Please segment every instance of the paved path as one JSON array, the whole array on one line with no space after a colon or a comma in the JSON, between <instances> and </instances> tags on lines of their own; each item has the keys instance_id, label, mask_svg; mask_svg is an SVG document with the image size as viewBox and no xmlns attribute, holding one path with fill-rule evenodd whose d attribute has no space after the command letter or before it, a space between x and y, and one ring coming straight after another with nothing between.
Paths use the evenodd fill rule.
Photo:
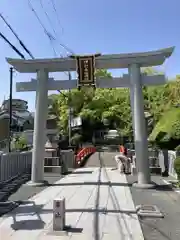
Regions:
<instances>
[{"instance_id":1,"label":"paved path","mask_svg":"<svg viewBox=\"0 0 180 240\"><path fill-rule=\"evenodd\" d=\"M173 191L170 187L166 186L162 180L162 176L152 176L152 181L157 184L157 189L139 189L131 187L130 188L133 200L135 205L144 204L156 205L159 209L164 215L164 218L144 218L140 219L141 226L146 240L180 240L180 194ZM128 176L127 178L130 186L137 178L133 176Z\"/></svg>"},{"instance_id":2,"label":"paved path","mask_svg":"<svg viewBox=\"0 0 180 240\"><path fill-rule=\"evenodd\" d=\"M100 157L100 163L101 167L87 168L80 169L60 180L51 186L47 188L30 199L25 204L21 205L12 212L0 219L0 239L9 240L17 240L21 239L28 240L53 240L57 239L98 240L114 239L123 240L142 240L144 239L138 218L135 212L135 208L127 181L125 175L120 175L118 171L102 167L102 162ZM62 197L63 195L66 200L66 206L67 210L66 215L66 224L71 226L75 231L69 232L67 236L57 236L49 235L52 225L52 207L54 198Z\"/></svg>"},{"instance_id":3,"label":"paved path","mask_svg":"<svg viewBox=\"0 0 180 240\"><path fill-rule=\"evenodd\" d=\"M91 155L86 164L85 167L100 167L102 163L101 164L100 159L103 159L103 165L106 167L117 167L117 165L114 159L115 155L119 154L116 152L97 152L92 155Z\"/></svg>"}]
</instances>

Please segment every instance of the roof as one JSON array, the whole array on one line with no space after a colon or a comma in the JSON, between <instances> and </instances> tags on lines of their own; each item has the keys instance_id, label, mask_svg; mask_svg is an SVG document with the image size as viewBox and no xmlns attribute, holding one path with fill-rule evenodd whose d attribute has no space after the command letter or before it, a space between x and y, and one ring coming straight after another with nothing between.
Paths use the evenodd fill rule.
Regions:
<instances>
[{"instance_id":1,"label":"roof","mask_svg":"<svg viewBox=\"0 0 180 240\"><path fill-rule=\"evenodd\" d=\"M13 97L12 102L17 101L21 101L27 103L29 103L25 100L21 99L14 99ZM9 99L7 99L3 101L2 105L7 102L11 100Z\"/></svg>"}]
</instances>

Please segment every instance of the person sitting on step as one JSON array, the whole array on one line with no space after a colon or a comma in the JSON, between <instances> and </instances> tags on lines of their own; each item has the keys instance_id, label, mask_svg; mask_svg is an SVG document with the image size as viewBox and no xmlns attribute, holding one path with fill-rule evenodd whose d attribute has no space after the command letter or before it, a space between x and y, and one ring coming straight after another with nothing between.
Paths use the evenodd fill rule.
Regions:
<instances>
[{"instance_id":1,"label":"person sitting on step","mask_svg":"<svg viewBox=\"0 0 180 240\"><path fill-rule=\"evenodd\" d=\"M131 159L126 156L127 155L123 153L119 153L121 154L115 156L115 159L117 163L119 171L121 172L119 173L123 173L127 174L131 173Z\"/></svg>"}]
</instances>

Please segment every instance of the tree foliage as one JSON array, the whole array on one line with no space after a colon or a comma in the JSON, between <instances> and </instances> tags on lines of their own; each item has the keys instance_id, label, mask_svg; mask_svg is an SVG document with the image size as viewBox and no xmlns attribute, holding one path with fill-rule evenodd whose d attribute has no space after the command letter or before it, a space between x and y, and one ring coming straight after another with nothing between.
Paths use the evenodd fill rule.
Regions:
<instances>
[{"instance_id":1,"label":"tree foliage","mask_svg":"<svg viewBox=\"0 0 180 240\"><path fill-rule=\"evenodd\" d=\"M166 138L167 140L171 138L175 139L179 139L180 133L180 109L178 108L171 108L170 110L165 112L156 125L153 130L149 138L152 142L153 141L159 138L160 138L165 140Z\"/></svg>"},{"instance_id":2,"label":"tree foliage","mask_svg":"<svg viewBox=\"0 0 180 240\"><path fill-rule=\"evenodd\" d=\"M109 127L118 129L122 135L132 137L133 132L132 128L131 109L130 104L129 89L122 88L118 89L98 89L84 87L80 90L74 89L71 92L63 91L63 94L55 94L50 96L51 101L49 113L58 116L58 124L60 132L67 133L68 125L68 109L70 104L73 109L73 117L81 116L83 122L86 127L84 132L88 132L92 133L93 129L97 129L103 126L105 121L109 123ZM180 116L178 106L180 106L180 76L177 76L176 78L164 85L158 86L143 87L144 101L144 106L148 121L151 130L155 127L150 137L154 141L161 131L167 131L166 137L180 138L180 133L179 126ZM96 78L110 78L112 77L111 73L106 70L96 70ZM146 68L142 69L143 74L151 75L162 74L158 70L151 68ZM172 123L168 123L169 120Z\"/></svg>"},{"instance_id":3,"label":"tree foliage","mask_svg":"<svg viewBox=\"0 0 180 240\"><path fill-rule=\"evenodd\" d=\"M50 98L51 99L50 106L50 114L54 114L58 116L58 120L59 126L61 132L66 133L68 125L68 108L70 103L73 113L74 117L79 116L83 119L83 121L89 122L89 125L94 125L102 123L106 118L110 123L111 125L115 127L120 129L125 132L131 131L132 127L131 120L130 116L129 93L128 89L98 89L84 87L80 90L74 89L70 92L65 91L61 94L51 95ZM106 77L110 78L112 77L111 73L106 70L96 70L96 78Z\"/></svg>"},{"instance_id":4,"label":"tree foliage","mask_svg":"<svg viewBox=\"0 0 180 240\"><path fill-rule=\"evenodd\" d=\"M178 75L174 80L163 86L160 86L156 88L154 87L149 88L149 103L151 111L152 114L155 120L155 126L149 138L152 141L156 141L162 147L170 148L170 145L172 149L177 145L179 144L180 136L180 101L179 97L180 91L180 80Z\"/></svg>"},{"instance_id":5,"label":"tree foliage","mask_svg":"<svg viewBox=\"0 0 180 240\"><path fill-rule=\"evenodd\" d=\"M22 136L17 136L17 137L12 139L11 146L11 147L13 151L16 150L16 151L19 150L20 151L27 147L27 140Z\"/></svg>"}]
</instances>

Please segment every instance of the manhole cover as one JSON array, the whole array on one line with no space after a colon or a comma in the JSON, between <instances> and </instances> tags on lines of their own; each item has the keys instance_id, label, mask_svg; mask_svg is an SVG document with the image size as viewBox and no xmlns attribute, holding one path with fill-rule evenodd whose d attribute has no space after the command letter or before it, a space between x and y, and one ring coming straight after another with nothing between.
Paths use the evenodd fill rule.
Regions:
<instances>
[{"instance_id":1,"label":"manhole cover","mask_svg":"<svg viewBox=\"0 0 180 240\"><path fill-rule=\"evenodd\" d=\"M157 209L153 206L147 205L142 205L140 210L145 211L150 211L155 212L156 210Z\"/></svg>"}]
</instances>

